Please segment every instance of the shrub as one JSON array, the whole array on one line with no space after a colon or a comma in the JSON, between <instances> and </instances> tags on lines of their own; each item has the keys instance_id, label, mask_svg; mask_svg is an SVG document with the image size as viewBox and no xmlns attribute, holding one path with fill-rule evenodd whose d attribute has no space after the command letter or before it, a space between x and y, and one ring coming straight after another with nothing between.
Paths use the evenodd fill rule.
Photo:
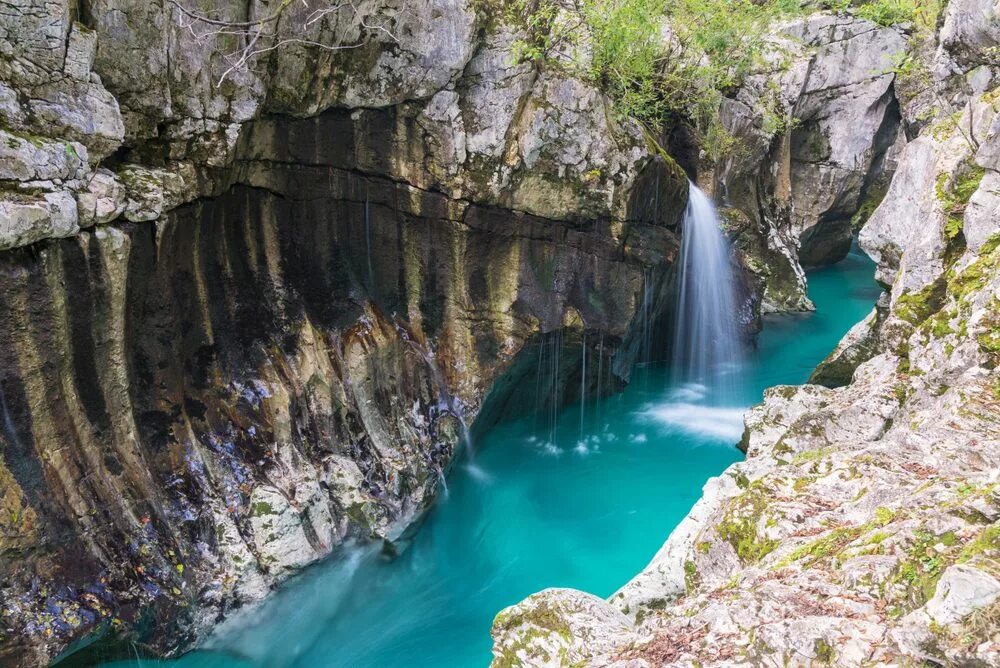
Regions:
<instances>
[{"instance_id":1,"label":"shrub","mask_svg":"<svg viewBox=\"0 0 1000 668\"><path fill-rule=\"evenodd\" d=\"M799 0L577 0L572 4L555 0L502 0L481 5L490 13L523 30L525 38L515 46L515 54L519 59L543 62L549 66L566 67L601 88L614 101L616 113L654 127L671 120L686 120L699 135L701 147L714 160L734 149L733 139L721 125L718 110L724 95L737 89L761 57L769 25L776 17L799 10ZM589 50L589 62L579 62L579 52ZM774 118L775 128L784 121Z\"/></svg>"},{"instance_id":2,"label":"shrub","mask_svg":"<svg viewBox=\"0 0 1000 668\"><path fill-rule=\"evenodd\" d=\"M858 15L882 26L889 26L904 23L912 23L921 28L934 27L940 8L941 0L875 0L862 4L857 11Z\"/></svg>"}]
</instances>

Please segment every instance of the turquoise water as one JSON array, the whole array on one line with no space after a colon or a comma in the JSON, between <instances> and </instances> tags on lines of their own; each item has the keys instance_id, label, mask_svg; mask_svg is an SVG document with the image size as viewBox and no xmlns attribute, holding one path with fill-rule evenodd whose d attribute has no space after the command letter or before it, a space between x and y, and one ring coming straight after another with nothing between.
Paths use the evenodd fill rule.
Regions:
<instances>
[{"instance_id":1,"label":"turquoise water","mask_svg":"<svg viewBox=\"0 0 1000 668\"><path fill-rule=\"evenodd\" d=\"M449 477L447 490L401 556L389 561L370 548L307 570L252 613L230 619L211 641L210 647L165 664L183 668L266 666L381 668L395 666L462 667L487 665L491 657L490 624L497 611L544 587L574 587L607 597L643 568L699 496L703 483L742 456L733 446L740 434L739 409L711 408L711 387L668 388L666 370L648 369L621 394L588 407L582 430L579 406L561 412L554 442L545 441L550 431L531 419L495 427L476 444L474 462L460 462ZM816 314L770 317L739 382L745 406L758 401L764 388L777 384L802 382L849 328L869 312L879 292L871 278L875 266L856 249L843 263L810 273L810 295L818 307Z\"/></svg>"}]
</instances>

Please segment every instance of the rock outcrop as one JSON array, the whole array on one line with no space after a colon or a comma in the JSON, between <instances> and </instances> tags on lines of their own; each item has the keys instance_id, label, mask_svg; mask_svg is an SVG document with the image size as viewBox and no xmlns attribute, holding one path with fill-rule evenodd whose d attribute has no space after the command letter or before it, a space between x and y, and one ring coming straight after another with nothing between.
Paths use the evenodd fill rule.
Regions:
<instances>
[{"instance_id":1,"label":"rock outcrop","mask_svg":"<svg viewBox=\"0 0 1000 668\"><path fill-rule=\"evenodd\" d=\"M739 142L736 151L715 167L712 175L722 200L747 218L735 240L749 257L751 267L764 281L764 311L812 309L805 292L805 267L835 262L847 255L853 233L852 220L873 198L878 199L894 166L900 115L894 89L894 67L907 49L907 37L897 28L880 26L854 16L818 13L781 25L772 34L762 71L752 74L733 98L724 100L721 113L724 124Z\"/></svg>"},{"instance_id":2,"label":"rock outcrop","mask_svg":"<svg viewBox=\"0 0 1000 668\"><path fill-rule=\"evenodd\" d=\"M706 484L703 496L647 567L607 601L568 590L545 590L498 614L494 627L496 665L819 665L999 665L1000 657L1000 503L997 475L1000 467L1000 229L995 190L1000 111L995 92L981 86L995 77L996 24L991 11L962 2L951 3L934 47L921 50L939 105L932 119L905 116L920 106L903 104L904 124L920 131L898 153L898 166L884 199L861 230L861 245L878 263L878 279L887 289L872 315L855 327L813 376L821 385L775 387L746 415L745 460Z\"/></svg>"}]
</instances>

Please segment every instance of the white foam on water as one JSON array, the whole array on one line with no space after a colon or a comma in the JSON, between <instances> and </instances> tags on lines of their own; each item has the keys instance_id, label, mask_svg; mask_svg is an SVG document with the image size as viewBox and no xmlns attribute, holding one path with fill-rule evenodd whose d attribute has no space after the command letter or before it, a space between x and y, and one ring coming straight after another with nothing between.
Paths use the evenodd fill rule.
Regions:
<instances>
[{"instance_id":1,"label":"white foam on water","mask_svg":"<svg viewBox=\"0 0 1000 668\"><path fill-rule=\"evenodd\" d=\"M545 455L557 457L563 455L564 450L552 442L540 442L539 448L540 452Z\"/></svg>"},{"instance_id":2,"label":"white foam on water","mask_svg":"<svg viewBox=\"0 0 1000 668\"><path fill-rule=\"evenodd\" d=\"M706 396L708 389L705 385L698 383L686 383L680 387L673 389L669 397L674 401L679 402L685 402L696 401L702 399Z\"/></svg>"},{"instance_id":3,"label":"white foam on water","mask_svg":"<svg viewBox=\"0 0 1000 668\"><path fill-rule=\"evenodd\" d=\"M645 443L647 440L647 435L643 433L636 434L632 434L629 440L633 443Z\"/></svg>"},{"instance_id":4,"label":"white foam on water","mask_svg":"<svg viewBox=\"0 0 1000 668\"><path fill-rule=\"evenodd\" d=\"M464 468L474 480L484 483L490 483L494 480L492 476L477 465L476 464L467 463Z\"/></svg>"},{"instance_id":5,"label":"white foam on water","mask_svg":"<svg viewBox=\"0 0 1000 668\"><path fill-rule=\"evenodd\" d=\"M682 402L654 405L641 412L641 416L663 425L669 429L682 431L691 434L733 443L740 439L744 431L743 416L746 409L739 407L717 407Z\"/></svg>"}]
</instances>

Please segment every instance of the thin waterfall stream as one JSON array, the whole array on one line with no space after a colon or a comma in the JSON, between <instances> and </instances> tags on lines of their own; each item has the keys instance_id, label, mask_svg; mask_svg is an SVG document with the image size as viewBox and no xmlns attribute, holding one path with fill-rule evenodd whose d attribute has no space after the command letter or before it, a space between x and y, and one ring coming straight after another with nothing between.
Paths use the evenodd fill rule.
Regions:
<instances>
[{"instance_id":1,"label":"thin waterfall stream","mask_svg":"<svg viewBox=\"0 0 1000 668\"><path fill-rule=\"evenodd\" d=\"M456 465L448 477L448 488L398 557L387 559L377 546L357 546L300 574L260 606L229 618L200 648L168 664L184 667L326 667L375 668L399 665L434 668L485 666L490 662L490 626L496 612L545 587L573 587L607 597L642 569L699 497L704 482L743 456L734 446L743 408L759 401L764 387L802 382L853 324L868 314L878 293L870 260L855 249L845 262L810 273L810 295L819 309L814 313L768 317L755 349L740 356L731 318L702 307L711 300L724 311L728 302L719 284L729 267L725 243L709 199L693 187L682 262L691 262L679 302L687 333L674 344L680 356L671 366L643 365L622 393L600 400L592 390L586 401L558 409L546 406L543 417L529 416L494 427L477 440L475 466ZM529 352L540 366L536 385L544 394L559 391L560 362L571 362L560 336L550 336ZM596 365L598 385L611 377L602 339L595 360L581 356L574 364Z\"/></svg>"},{"instance_id":2,"label":"thin waterfall stream","mask_svg":"<svg viewBox=\"0 0 1000 668\"><path fill-rule=\"evenodd\" d=\"M689 189L689 199L685 216L680 258L678 298L672 367L676 384L691 383L714 386L722 395L718 399L732 401L743 355L739 336L730 244L723 234L716 208L708 196L691 182Z\"/></svg>"},{"instance_id":3,"label":"thin waterfall stream","mask_svg":"<svg viewBox=\"0 0 1000 668\"><path fill-rule=\"evenodd\" d=\"M671 367L671 401L650 408L650 414L664 423L680 429L697 427L721 438L737 440L743 431L742 418L745 407L741 391L743 368L745 357L739 331L730 245L723 233L716 207L708 196L694 184L690 182L688 206L685 212L678 273L677 303Z\"/></svg>"}]
</instances>

